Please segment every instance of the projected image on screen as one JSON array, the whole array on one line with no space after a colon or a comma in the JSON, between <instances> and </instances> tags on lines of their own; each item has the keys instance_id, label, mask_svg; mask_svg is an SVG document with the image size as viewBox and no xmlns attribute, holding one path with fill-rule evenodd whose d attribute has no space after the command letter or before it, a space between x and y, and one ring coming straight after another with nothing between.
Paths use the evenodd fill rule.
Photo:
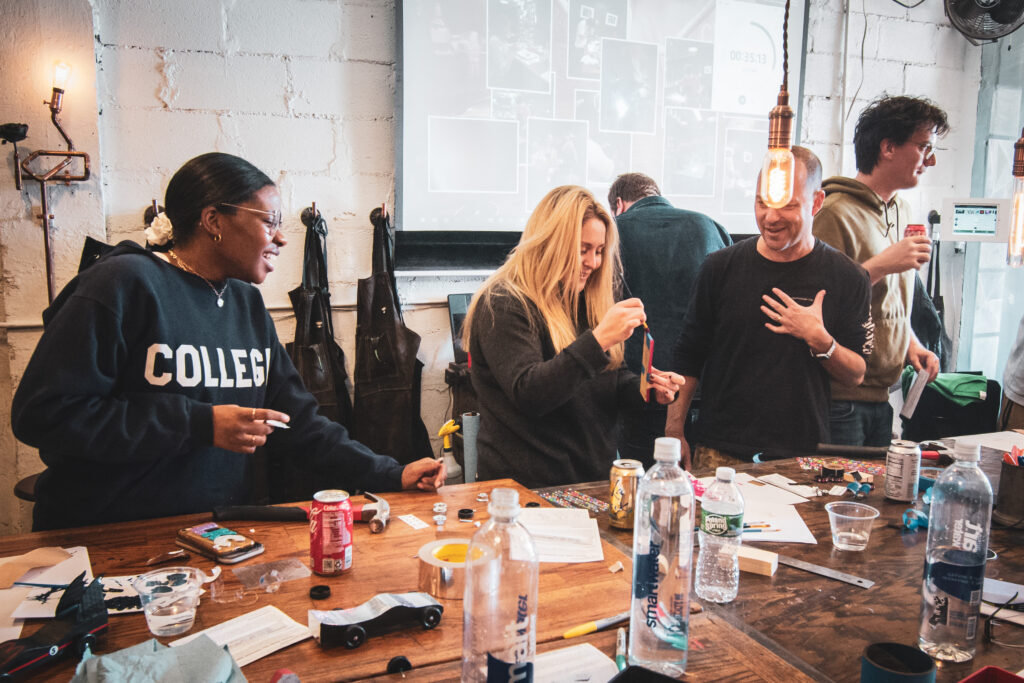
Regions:
<instances>
[{"instance_id":1,"label":"projected image on screen","mask_svg":"<svg viewBox=\"0 0 1024 683\"><path fill-rule=\"evenodd\" d=\"M778 0L409 0L395 4L400 29L398 171L396 175L397 223L400 230L521 230L538 199L557 184L583 184L602 202L612 181L621 173L636 171L651 175L674 205L706 213L736 234L754 232L753 196L757 173L767 147L767 119L782 80L783 3ZM799 119L800 83L804 2L791 8L789 46L790 101Z\"/></svg>"},{"instance_id":2,"label":"projected image on screen","mask_svg":"<svg viewBox=\"0 0 1024 683\"><path fill-rule=\"evenodd\" d=\"M661 187L663 192L670 195L703 196L714 197L716 168L715 159L718 121L717 115L695 109L665 108L665 165Z\"/></svg>"},{"instance_id":3,"label":"projected image on screen","mask_svg":"<svg viewBox=\"0 0 1024 683\"><path fill-rule=\"evenodd\" d=\"M602 42L604 59L602 65L600 126L601 132L621 132L653 134L655 130L655 106L658 45L612 39L606 39Z\"/></svg>"},{"instance_id":4,"label":"projected image on screen","mask_svg":"<svg viewBox=\"0 0 1024 683\"><path fill-rule=\"evenodd\" d=\"M551 87L550 79L551 65L551 0L487 0L487 41L488 87L533 92L549 92Z\"/></svg>"},{"instance_id":5,"label":"projected image on screen","mask_svg":"<svg viewBox=\"0 0 1024 683\"><path fill-rule=\"evenodd\" d=\"M602 38L618 38L625 39L627 35L627 0L570 0L569 9L569 30L567 75L571 78L599 79L601 72Z\"/></svg>"},{"instance_id":6,"label":"projected image on screen","mask_svg":"<svg viewBox=\"0 0 1024 683\"><path fill-rule=\"evenodd\" d=\"M431 192L468 193L495 192L517 193L518 131L516 122L431 117L429 121L428 165L429 171L429 187Z\"/></svg>"},{"instance_id":7,"label":"projected image on screen","mask_svg":"<svg viewBox=\"0 0 1024 683\"><path fill-rule=\"evenodd\" d=\"M600 184L611 184L621 168L630 168L631 146L631 136L626 134L599 132L599 91L591 90L576 90L574 119L588 122L589 137L587 141L587 185Z\"/></svg>"},{"instance_id":8,"label":"projected image on screen","mask_svg":"<svg viewBox=\"0 0 1024 683\"><path fill-rule=\"evenodd\" d=\"M529 151L527 208L531 211L545 194L554 187L573 183L586 174L587 152L586 147L588 123L580 121L531 118L528 125L528 147Z\"/></svg>"},{"instance_id":9,"label":"projected image on screen","mask_svg":"<svg viewBox=\"0 0 1024 683\"><path fill-rule=\"evenodd\" d=\"M761 168L764 154L766 130L762 131L731 129L726 129L723 174L723 212L734 214L748 214L752 216L756 187L757 176Z\"/></svg>"}]
</instances>

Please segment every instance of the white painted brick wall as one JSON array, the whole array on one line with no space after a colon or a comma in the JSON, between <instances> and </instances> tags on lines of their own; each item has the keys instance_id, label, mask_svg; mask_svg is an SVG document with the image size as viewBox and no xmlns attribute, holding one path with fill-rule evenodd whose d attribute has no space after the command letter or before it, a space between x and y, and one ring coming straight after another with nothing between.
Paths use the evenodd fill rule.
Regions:
<instances>
[{"instance_id":1,"label":"white painted brick wall","mask_svg":"<svg viewBox=\"0 0 1024 683\"><path fill-rule=\"evenodd\" d=\"M303 230L298 214L314 200L329 221L329 277L335 305L354 305L356 280L369 274L369 209L394 197L395 1L385 0L0 0L0 64L0 118L30 122L32 148L59 143L39 102L49 91L38 87L56 53L71 44L86 68L85 91L72 91L66 116L73 138L93 155L97 183L83 190L54 192L62 235L59 266L62 282L73 275L83 235L105 236L107 240L140 239L141 212L154 196L160 197L172 173L187 159L211 149L241 154L266 170L280 184L288 245L261 291L284 340L294 337L294 321L283 307L300 274ZM963 195L969 188L981 53L950 28L936 0L909 11L888 0L850 0L849 53L843 56L844 23L839 0L811 0L802 140L821 155L827 173L853 174L852 134L857 115L872 97L883 91L922 94L935 98L952 115L954 130L941 144L947 148L918 190L908 195L920 217L951 191ZM444 300L446 293L474 291L483 278L401 277L399 284L409 326L423 336L423 413L428 430L435 434L446 415L449 400L442 374L452 355ZM38 203L37 189L20 195L0 182L0 255L3 275L0 296L6 321L37 320L44 305L38 226L31 214ZM26 507L15 506L6 495L16 478L40 469L33 450L13 443L6 411L0 418L0 533L24 529ZM11 377L0 376L4 407L38 336L38 330L9 331L5 348ZM349 309L335 312L336 329L351 366L356 313ZM855 102L851 99L861 77L861 36L866 25L864 84ZM75 21L45 22L50 34L41 30L44 17L70 14ZM852 101L853 111L839 140L840 123ZM845 103L839 76L847 74ZM97 83L89 74L94 57Z\"/></svg>"},{"instance_id":2,"label":"white painted brick wall","mask_svg":"<svg viewBox=\"0 0 1024 683\"><path fill-rule=\"evenodd\" d=\"M345 37L341 30L343 6L340 2L313 1L246 0L229 4L225 11L226 16L225 33L227 37L226 48L231 52L279 56L283 55L321 58L339 51L339 42Z\"/></svg>"}]
</instances>

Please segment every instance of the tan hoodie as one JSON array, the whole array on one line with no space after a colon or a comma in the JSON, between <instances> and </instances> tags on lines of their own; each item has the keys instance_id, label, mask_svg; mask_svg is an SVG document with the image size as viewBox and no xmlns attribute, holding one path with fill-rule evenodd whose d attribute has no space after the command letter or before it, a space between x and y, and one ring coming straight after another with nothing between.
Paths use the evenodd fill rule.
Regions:
<instances>
[{"instance_id":1,"label":"tan hoodie","mask_svg":"<svg viewBox=\"0 0 1024 683\"><path fill-rule=\"evenodd\" d=\"M874 191L854 179L837 176L826 180L822 186L827 195L821 209L814 219L813 234L860 264L899 241L909 218L909 209L897 195L886 205ZM888 275L872 286L871 314L874 324L874 353L868 357L865 379L859 387L849 387L833 382L831 386L832 399L877 402L888 401L888 388L897 382L905 360L911 333L910 316L914 284L911 271Z\"/></svg>"}]
</instances>

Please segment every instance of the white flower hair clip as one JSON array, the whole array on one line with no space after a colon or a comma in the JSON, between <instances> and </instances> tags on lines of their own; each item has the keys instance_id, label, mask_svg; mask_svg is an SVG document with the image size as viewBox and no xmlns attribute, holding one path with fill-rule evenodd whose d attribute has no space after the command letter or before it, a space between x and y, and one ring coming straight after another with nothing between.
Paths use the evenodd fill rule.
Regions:
<instances>
[{"instance_id":1,"label":"white flower hair clip","mask_svg":"<svg viewBox=\"0 0 1024 683\"><path fill-rule=\"evenodd\" d=\"M170 220L165 213L162 212L157 214L149 226L145 228L145 235L148 244L155 246L162 246L168 243L173 237L173 227Z\"/></svg>"}]
</instances>

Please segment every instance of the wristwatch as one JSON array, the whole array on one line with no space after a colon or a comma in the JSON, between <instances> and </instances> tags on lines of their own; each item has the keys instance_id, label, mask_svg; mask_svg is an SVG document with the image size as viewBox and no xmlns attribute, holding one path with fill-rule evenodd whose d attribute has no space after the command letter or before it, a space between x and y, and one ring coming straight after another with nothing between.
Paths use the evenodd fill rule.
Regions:
<instances>
[{"instance_id":1,"label":"wristwatch","mask_svg":"<svg viewBox=\"0 0 1024 683\"><path fill-rule=\"evenodd\" d=\"M813 357L820 360L828 360L831 358L837 347L837 342L833 336L832 342L829 348L825 352L821 353L815 353L812 348L810 352Z\"/></svg>"}]
</instances>

